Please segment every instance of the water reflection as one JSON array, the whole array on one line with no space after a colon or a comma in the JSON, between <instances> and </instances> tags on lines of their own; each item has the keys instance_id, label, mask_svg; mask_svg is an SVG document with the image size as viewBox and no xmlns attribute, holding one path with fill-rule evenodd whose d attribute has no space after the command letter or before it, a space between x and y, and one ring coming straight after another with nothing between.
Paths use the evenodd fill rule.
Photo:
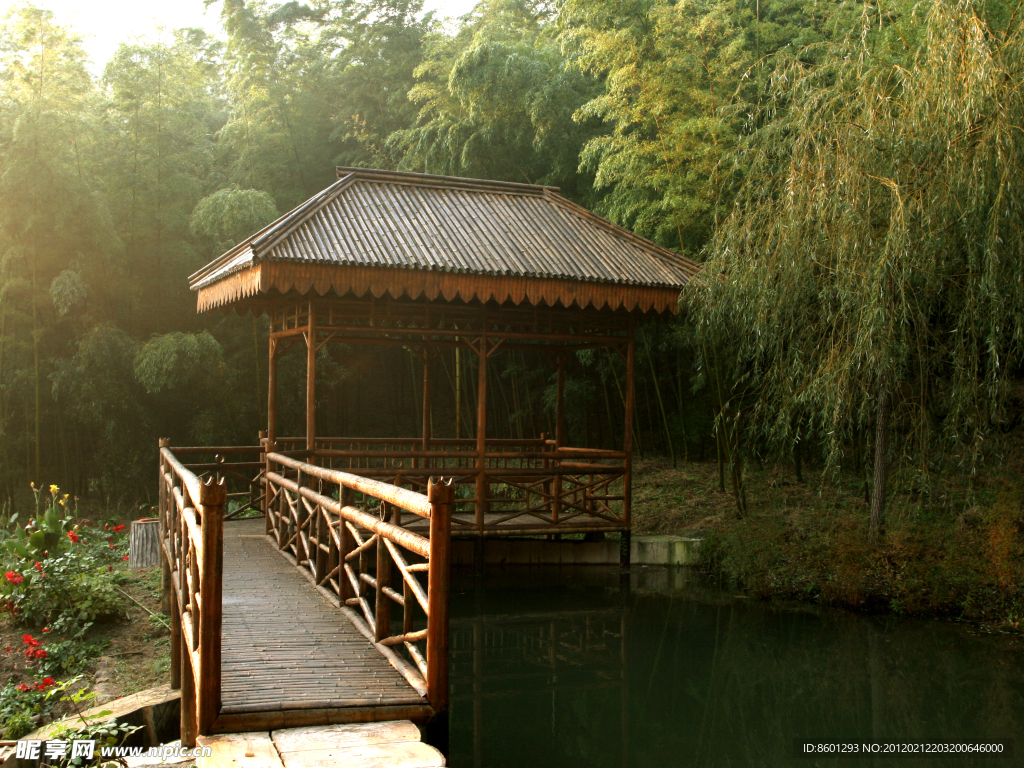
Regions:
<instances>
[{"instance_id":1,"label":"water reflection","mask_svg":"<svg viewBox=\"0 0 1024 768\"><path fill-rule=\"evenodd\" d=\"M454 768L664 766L891 765L956 766L1024 764L1024 759L922 758L910 762L880 758L849 760L791 758L794 740L980 741L1013 738L1024 729L1024 655L1020 641L1008 636L982 635L963 626L933 621L889 621L805 608L785 608L738 598L708 580L684 570L635 568L624 579L616 569L592 568L492 572L479 579L468 573L457 574L453 584L451 651L452 710L450 763Z\"/></svg>"}]
</instances>

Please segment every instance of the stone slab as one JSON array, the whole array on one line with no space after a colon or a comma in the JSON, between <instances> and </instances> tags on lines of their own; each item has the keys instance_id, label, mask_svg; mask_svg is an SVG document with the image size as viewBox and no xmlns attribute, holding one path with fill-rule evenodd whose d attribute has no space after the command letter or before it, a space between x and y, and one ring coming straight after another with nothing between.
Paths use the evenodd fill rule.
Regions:
<instances>
[{"instance_id":1,"label":"stone slab","mask_svg":"<svg viewBox=\"0 0 1024 768\"><path fill-rule=\"evenodd\" d=\"M378 768L443 768L446 764L444 756L435 748L419 742L405 742L377 744L366 744L326 749L304 750L282 754L285 768Z\"/></svg>"},{"instance_id":2,"label":"stone slab","mask_svg":"<svg viewBox=\"0 0 1024 768\"><path fill-rule=\"evenodd\" d=\"M199 757L196 762L197 768L283 768L283 764L269 732L251 732L247 733L227 734L197 737L197 746L210 747L213 755L207 757Z\"/></svg>"},{"instance_id":3,"label":"stone slab","mask_svg":"<svg viewBox=\"0 0 1024 768\"><path fill-rule=\"evenodd\" d=\"M307 727L274 730L270 733L278 752L282 755L311 750L319 750L358 745L404 742L419 742L421 737L418 727L409 720Z\"/></svg>"}]
</instances>

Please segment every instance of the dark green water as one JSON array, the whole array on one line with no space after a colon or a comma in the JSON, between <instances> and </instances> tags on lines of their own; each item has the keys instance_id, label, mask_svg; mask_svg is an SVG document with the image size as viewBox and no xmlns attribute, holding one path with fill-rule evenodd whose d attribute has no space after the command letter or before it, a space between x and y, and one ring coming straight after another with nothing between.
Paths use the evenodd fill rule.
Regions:
<instances>
[{"instance_id":1,"label":"dark green water","mask_svg":"<svg viewBox=\"0 0 1024 768\"><path fill-rule=\"evenodd\" d=\"M1024 765L1024 643L1012 636L983 633L964 625L938 621L877 619L832 611L790 608L739 598L705 578L682 569L635 568L624 579L617 568L590 567L456 574L452 591L450 765L456 768L572 768L696 766L983 766ZM981 742L1015 739L1016 758L793 758L795 741Z\"/></svg>"}]
</instances>

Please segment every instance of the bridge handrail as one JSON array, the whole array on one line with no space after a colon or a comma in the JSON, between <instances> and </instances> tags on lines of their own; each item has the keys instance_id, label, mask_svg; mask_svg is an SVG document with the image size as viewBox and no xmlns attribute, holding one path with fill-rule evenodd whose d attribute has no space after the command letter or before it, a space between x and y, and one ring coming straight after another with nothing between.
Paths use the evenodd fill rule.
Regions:
<instances>
[{"instance_id":1,"label":"bridge handrail","mask_svg":"<svg viewBox=\"0 0 1024 768\"><path fill-rule=\"evenodd\" d=\"M421 517L429 519L431 511L431 506L427 496L389 484L338 470L324 468L296 460L279 453L272 452L266 457L270 460L293 469L300 469L303 473L370 496L397 506Z\"/></svg>"},{"instance_id":2,"label":"bridge handrail","mask_svg":"<svg viewBox=\"0 0 1024 768\"><path fill-rule=\"evenodd\" d=\"M426 495L343 471L327 469L270 450L266 455L267 531L296 566L306 570L316 586L338 604L345 615L405 677L438 714L448 708L448 601L450 558L451 510L455 492L451 482L430 477ZM429 520L429 539L401 526L402 509ZM378 515L354 505L356 492L381 502ZM338 499L306 484L310 479L339 486ZM391 610L393 603L403 608L401 630L391 631ZM426 617L426 629L414 630L414 611L417 607ZM393 588L391 578L393 566L401 576L401 593ZM402 549L426 561L410 563ZM427 572L426 588L416 574ZM425 656L416 645L420 641L426 643ZM412 663L394 651L404 649ZM376 556L371 567L371 552Z\"/></svg>"},{"instance_id":3,"label":"bridge handrail","mask_svg":"<svg viewBox=\"0 0 1024 768\"><path fill-rule=\"evenodd\" d=\"M196 733L210 733L220 709L223 552L223 516L226 499L225 480L202 480L178 461L165 440L160 440L159 499L160 539L166 589L169 593L172 622L171 635L171 685L182 690L182 739L193 743Z\"/></svg>"}]
</instances>

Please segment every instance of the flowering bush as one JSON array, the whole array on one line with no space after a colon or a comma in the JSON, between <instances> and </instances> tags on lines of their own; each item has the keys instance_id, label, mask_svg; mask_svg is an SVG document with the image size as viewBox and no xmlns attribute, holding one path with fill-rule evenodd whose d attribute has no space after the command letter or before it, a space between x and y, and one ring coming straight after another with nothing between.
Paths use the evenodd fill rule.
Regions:
<instances>
[{"instance_id":1,"label":"flowering bush","mask_svg":"<svg viewBox=\"0 0 1024 768\"><path fill-rule=\"evenodd\" d=\"M49 695L56 683L52 677L47 677L34 684L23 683L15 685L10 681L0 692L0 730L4 739L16 739L30 732L35 726L34 717L48 715L54 703Z\"/></svg>"},{"instance_id":2,"label":"flowering bush","mask_svg":"<svg viewBox=\"0 0 1024 768\"><path fill-rule=\"evenodd\" d=\"M0 582L0 606L26 624L52 624L64 615L83 622L118 612L120 601L114 585L120 575L112 567L119 562L128 542L122 525L105 525L103 531L89 525L88 521L76 519L77 510L68 494L61 494L58 486L50 485L48 499L33 485L36 498L36 516L23 525L16 514L5 525L0 525L0 555L5 576Z\"/></svg>"}]
</instances>

